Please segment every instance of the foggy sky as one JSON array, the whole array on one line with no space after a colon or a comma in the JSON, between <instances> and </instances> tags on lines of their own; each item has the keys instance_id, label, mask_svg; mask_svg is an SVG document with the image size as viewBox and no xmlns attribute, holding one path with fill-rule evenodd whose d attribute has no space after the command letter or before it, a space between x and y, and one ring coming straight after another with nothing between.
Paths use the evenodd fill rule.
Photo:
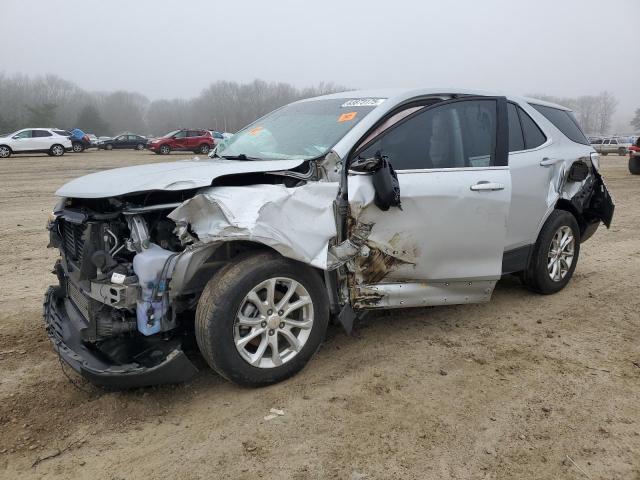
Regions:
<instances>
[{"instance_id":1,"label":"foggy sky","mask_svg":"<svg viewBox=\"0 0 640 480\"><path fill-rule=\"evenodd\" d=\"M214 80L250 81L256 78L288 82L300 87L326 80L356 88L431 86L453 86L501 91L514 94L541 93L558 96L576 96L609 90L620 100L613 128L626 124L640 103L640 0L392 0L246 1L56 0L0 0L0 73L54 74L93 91L133 90L155 98L193 97Z\"/></svg>"}]
</instances>

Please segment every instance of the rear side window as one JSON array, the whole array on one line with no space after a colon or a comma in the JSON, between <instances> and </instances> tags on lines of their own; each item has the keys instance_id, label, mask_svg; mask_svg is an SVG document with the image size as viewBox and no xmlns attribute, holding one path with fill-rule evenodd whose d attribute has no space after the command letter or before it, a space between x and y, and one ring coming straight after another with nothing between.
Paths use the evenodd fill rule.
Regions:
<instances>
[{"instance_id":1,"label":"rear side window","mask_svg":"<svg viewBox=\"0 0 640 480\"><path fill-rule=\"evenodd\" d=\"M542 131L535 122L522 108L518 107L518 113L524 136L525 148L528 149L536 148L546 142L546 137Z\"/></svg>"},{"instance_id":2,"label":"rear side window","mask_svg":"<svg viewBox=\"0 0 640 480\"><path fill-rule=\"evenodd\" d=\"M49 132L44 130L33 130L32 136L35 137L49 137L53 135Z\"/></svg>"},{"instance_id":3,"label":"rear side window","mask_svg":"<svg viewBox=\"0 0 640 480\"><path fill-rule=\"evenodd\" d=\"M524 137L520 123L516 106L509 102L507 106L509 129L509 152L513 152L520 151L525 149Z\"/></svg>"},{"instance_id":4,"label":"rear side window","mask_svg":"<svg viewBox=\"0 0 640 480\"><path fill-rule=\"evenodd\" d=\"M532 107L538 111L567 137L574 142L582 144L589 145L589 142L581 130L575 118L571 112L550 107L532 104Z\"/></svg>"},{"instance_id":5,"label":"rear side window","mask_svg":"<svg viewBox=\"0 0 640 480\"><path fill-rule=\"evenodd\" d=\"M54 130L53 132L58 135L65 136L70 136L70 133L67 131L58 130Z\"/></svg>"}]
</instances>

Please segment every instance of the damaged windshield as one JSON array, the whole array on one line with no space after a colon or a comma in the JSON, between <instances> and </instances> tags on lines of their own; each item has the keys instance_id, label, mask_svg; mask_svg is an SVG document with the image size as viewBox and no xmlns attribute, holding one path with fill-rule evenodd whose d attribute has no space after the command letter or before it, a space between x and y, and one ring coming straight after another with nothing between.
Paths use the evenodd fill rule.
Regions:
<instances>
[{"instance_id":1,"label":"damaged windshield","mask_svg":"<svg viewBox=\"0 0 640 480\"><path fill-rule=\"evenodd\" d=\"M342 98L334 99L316 100L291 104L277 110L258 120L219 145L214 155L223 158L249 160L261 159L278 160L301 160L315 158L325 154L352 128L385 99L354 99Z\"/></svg>"}]
</instances>

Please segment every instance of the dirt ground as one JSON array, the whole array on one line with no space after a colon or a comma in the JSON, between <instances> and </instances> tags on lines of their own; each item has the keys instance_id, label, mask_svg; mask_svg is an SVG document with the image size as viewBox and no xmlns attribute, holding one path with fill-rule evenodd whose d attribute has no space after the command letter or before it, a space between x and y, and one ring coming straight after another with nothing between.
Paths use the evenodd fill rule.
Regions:
<instances>
[{"instance_id":1,"label":"dirt ground","mask_svg":"<svg viewBox=\"0 0 640 480\"><path fill-rule=\"evenodd\" d=\"M47 237L44 227L56 187L77 176L105 168L165 160L147 152L91 152L54 159L47 156L14 157L0 162L0 478L185 479L241 478L290 479L483 479L640 479L640 178L629 175L624 157L602 157L603 172L618 206L611 231L602 227L584 246L573 280L565 290L551 297L532 294L511 277L500 282L489 304L418 309L370 316L358 324L353 338L332 327L320 352L299 375L283 383L263 389L244 389L228 383L205 368L190 384L125 392L105 392L76 379L77 387L66 378L46 336L41 319L41 296L55 277L50 273L57 253L46 249ZM266 422L270 408L284 409L284 415Z\"/></svg>"}]
</instances>

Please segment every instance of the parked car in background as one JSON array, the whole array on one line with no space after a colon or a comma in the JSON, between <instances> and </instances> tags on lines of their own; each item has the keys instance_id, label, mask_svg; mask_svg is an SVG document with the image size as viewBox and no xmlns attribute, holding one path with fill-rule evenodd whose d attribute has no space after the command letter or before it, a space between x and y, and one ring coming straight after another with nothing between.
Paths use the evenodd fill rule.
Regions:
<instances>
[{"instance_id":1,"label":"parked car in background","mask_svg":"<svg viewBox=\"0 0 640 480\"><path fill-rule=\"evenodd\" d=\"M51 156L62 156L65 152L72 150L72 141L69 137L68 132L62 130L46 128L29 128L19 130L0 139L0 158L7 158L13 154L20 153L46 153Z\"/></svg>"},{"instance_id":2,"label":"parked car in background","mask_svg":"<svg viewBox=\"0 0 640 480\"><path fill-rule=\"evenodd\" d=\"M78 153L82 152L86 149L92 147L90 138L80 128L76 128L70 131L70 135L72 143L72 150L74 153Z\"/></svg>"},{"instance_id":3,"label":"parked car in background","mask_svg":"<svg viewBox=\"0 0 640 480\"><path fill-rule=\"evenodd\" d=\"M87 138L88 137L92 148L97 148L98 143L99 141L98 137L94 134L87 134Z\"/></svg>"},{"instance_id":4,"label":"parked car in background","mask_svg":"<svg viewBox=\"0 0 640 480\"><path fill-rule=\"evenodd\" d=\"M207 154L212 148L216 144L209 130L191 129L181 129L169 133L161 137L150 140L146 147L155 153L165 155L175 151L192 151L195 153Z\"/></svg>"},{"instance_id":5,"label":"parked car in background","mask_svg":"<svg viewBox=\"0 0 640 480\"><path fill-rule=\"evenodd\" d=\"M58 248L61 255L55 266L58 282L47 291L43 307L46 329L61 359L94 384L128 387L185 381L197 372L183 349L194 338L205 361L223 377L246 386L261 386L284 380L301 370L319 348L331 318L350 332L354 319L370 310L489 302L497 281L505 274L517 274L532 290L546 295L560 291L569 283L582 253L581 246L602 223L610 227L615 207L599 172L598 157L567 108L534 99L438 89L347 92L294 102L262 117L219 145L208 161L191 160L141 165L93 173L62 185L48 227L51 247Z\"/></svg>"},{"instance_id":6,"label":"parked car in background","mask_svg":"<svg viewBox=\"0 0 640 480\"><path fill-rule=\"evenodd\" d=\"M119 149L130 149L143 150L149 140L143 136L129 132L125 132L116 136L113 138L101 141L98 144L98 148L106 150Z\"/></svg>"},{"instance_id":7,"label":"parked car in background","mask_svg":"<svg viewBox=\"0 0 640 480\"><path fill-rule=\"evenodd\" d=\"M630 173L636 175L640 175L640 136L635 140L634 144L629 147L629 161L628 166Z\"/></svg>"},{"instance_id":8,"label":"parked car in background","mask_svg":"<svg viewBox=\"0 0 640 480\"><path fill-rule=\"evenodd\" d=\"M620 137L607 137L603 138L595 138L591 140L591 144L596 151L602 155L615 154L623 156L627 154L631 145L628 138Z\"/></svg>"}]
</instances>

